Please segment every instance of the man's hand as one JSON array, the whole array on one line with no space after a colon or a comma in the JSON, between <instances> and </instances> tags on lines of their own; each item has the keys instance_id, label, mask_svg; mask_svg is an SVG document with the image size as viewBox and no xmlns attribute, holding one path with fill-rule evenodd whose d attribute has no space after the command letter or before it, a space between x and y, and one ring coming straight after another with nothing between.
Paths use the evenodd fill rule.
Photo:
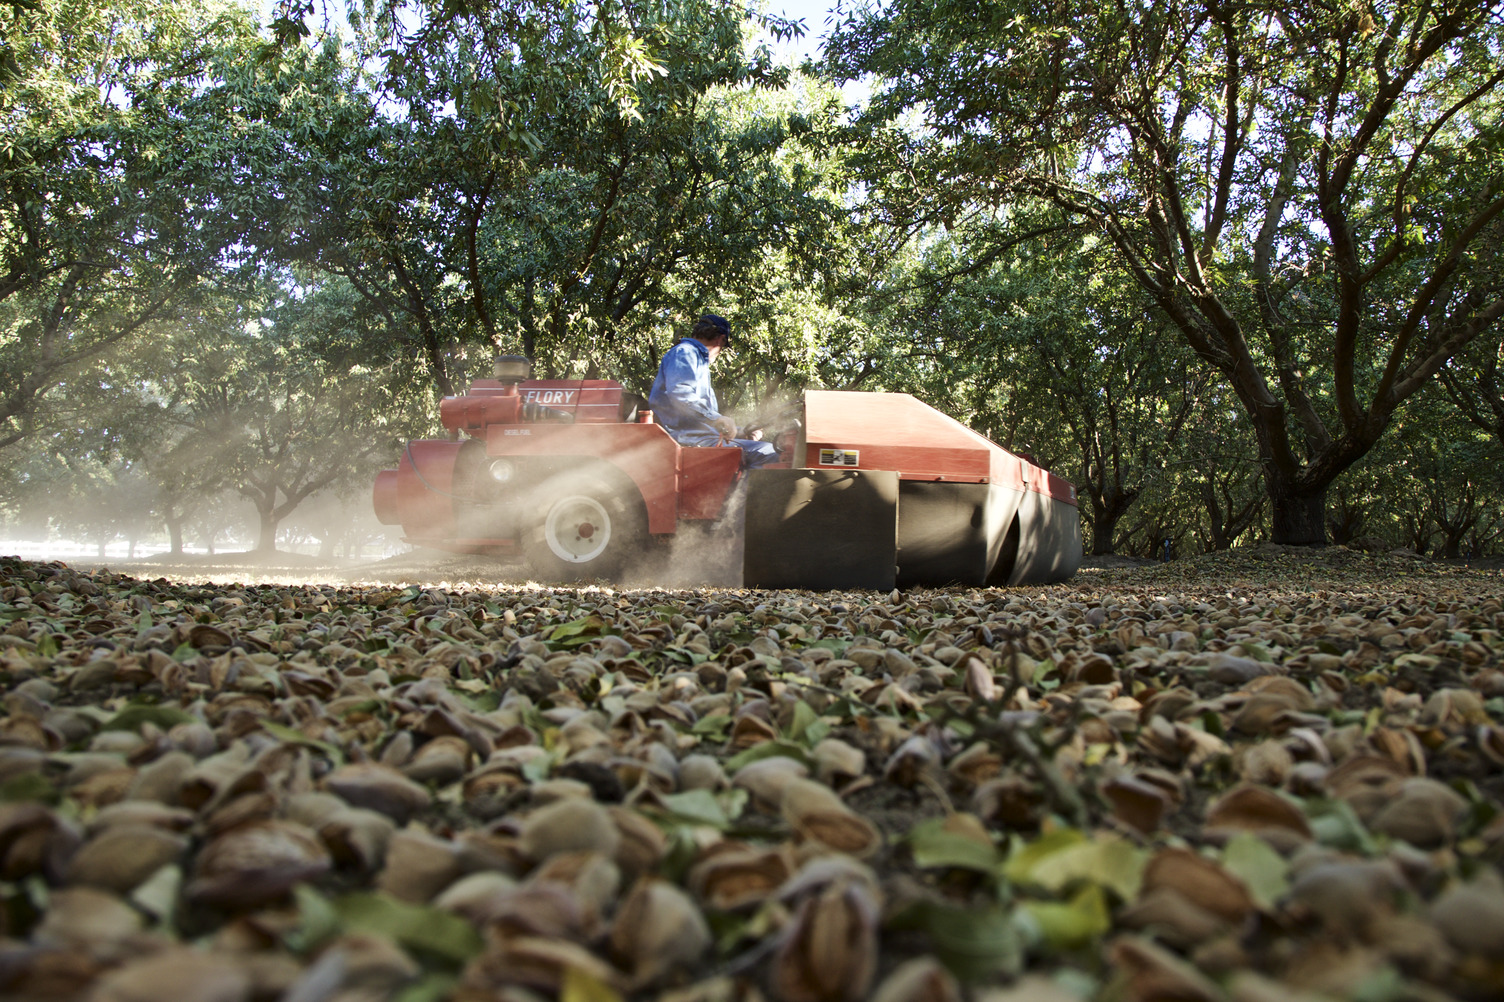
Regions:
<instances>
[{"instance_id":1,"label":"man's hand","mask_svg":"<svg viewBox=\"0 0 1504 1002\"><path fill-rule=\"evenodd\" d=\"M717 432L722 443L728 442L734 439L736 435L736 425L733 419L724 415L719 415L711 423Z\"/></svg>"}]
</instances>

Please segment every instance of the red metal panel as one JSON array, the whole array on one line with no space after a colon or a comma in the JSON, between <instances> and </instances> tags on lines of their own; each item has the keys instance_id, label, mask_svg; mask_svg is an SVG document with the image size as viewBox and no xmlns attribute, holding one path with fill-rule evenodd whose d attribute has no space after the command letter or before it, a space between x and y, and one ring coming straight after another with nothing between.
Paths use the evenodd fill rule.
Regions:
<instances>
[{"instance_id":1,"label":"red metal panel","mask_svg":"<svg viewBox=\"0 0 1504 1002\"><path fill-rule=\"evenodd\" d=\"M520 420L521 398L514 393L508 394L495 393L481 395L471 394L463 396L445 398L440 402L441 420L446 428L466 431L473 434L490 424L515 423Z\"/></svg>"},{"instance_id":2,"label":"red metal panel","mask_svg":"<svg viewBox=\"0 0 1504 1002\"><path fill-rule=\"evenodd\" d=\"M735 446L723 447L680 447L679 501L678 512L680 517L695 519L711 519L719 515L732 486L738 478L742 457L742 450Z\"/></svg>"},{"instance_id":3,"label":"red metal panel","mask_svg":"<svg viewBox=\"0 0 1504 1002\"><path fill-rule=\"evenodd\" d=\"M373 488L373 507L378 521L383 524L393 525L401 523L401 510L398 500L398 484L399 472L395 470L383 470L378 472Z\"/></svg>"},{"instance_id":4,"label":"red metal panel","mask_svg":"<svg viewBox=\"0 0 1504 1002\"><path fill-rule=\"evenodd\" d=\"M1037 488L1041 493L1055 500L1074 507L1078 507L1078 498L1076 490L1073 484L1065 479L1047 471L1042 471L1044 475Z\"/></svg>"},{"instance_id":5,"label":"red metal panel","mask_svg":"<svg viewBox=\"0 0 1504 1002\"><path fill-rule=\"evenodd\" d=\"M1010 489L1022 491L1028 489L1029 473L1032 468L1025 460L999 448L993 455L991 463L992 475L991 482Z\"/></svg>"},{"instance_id":6,"label":"red metal panel","mask_svg":"<svg viewBox=\"0 0 1504 1002\"><path fill-rule=\"evenodd\" d=\"M807 391L805 395L805 467L815 469L848 468L897 471L902 479L937 480L978 483L988 482L993 475L992 461L995 445L960 423L907 394L846 391ZM822 463L822 450L829 450L835 454Z\"/></svg>"},{"instance_id":7,"label":"red metal panel","mask_svg":"<svg viewBox=\"0 0 1504 1002\"><path fill-rule=\"evenodd\" d=\"M529 380L520 385L520 394L524 401L533 402L557 411L573 414L577 423L614 423L620 421L620 406L623 389L620 383L608 380Z\"/></svg>"},{"instance_id":8,"label":"red metal panel","mask_svg":"<svg viewBox=\"0 0 1504 1002\"><path fill-rule=\"evenodd\" d=\"M621 406L624 389L619 383L606 381L583 381L579 394L579 401L575 411L577 423L613 423L621 421Z\"/></svg>"},{"instance_id":9,"label":"red metal panel","mask_svg":"<svg viewBox=\"0 0 1504 1002\"><path fill-rule=\"evenodd\" d=\"M464 395L446 398L440 402L441 418L446 428L477 433L487 425L518 423L521 419L521 404L528 403L539 405L559 414L571 415L575 423L615 423L620 421L623 389L620 383L608 380L529 380L513 386L492 380L477 380Z\"/></svg>"},{"instance_id":10,"label":"red metal panel","mask_svg":"<svg viewBox=\"0 0 1504 1002\"><path fill-rule=\"evenodd\" d=\"M997 464L1002 466L1007 480L1001 482L1008 486L1042 495L1072 506L1077 506L1077 495L1073 484L1035 464L1015 456L999 447L995 447L1004 459Z\"/></svg>"},{"instance_id":11,"label":"red metal panel","mask_svg":"<svg viewBox=\"0 0 1504 1002\"><path fill-rule=\"evenodd\" d=\"M596 458L614 466L633 481L645 500L650 533L670 533L676 529L676 485L679 447L660 426L641 424L589 424L581 425L536 423L487 428L487 453L492 456L529 455Z\"/></svg>"},{"instance_id":12,"label":"red metal panel","mask_svg":"<svg viewBox=\"0 0 1504 1002\"><path fill-rule=\"evenodd\" d=\"M807 391L805 395L805 467L814 469L847 468L897 471L903 480L985 483L1040 493L1074 506L1077 498L1072 484L1017 456L945 414L907 394L846 391Z\"/></svg>"},{"instance_id":13,"label":"red metal panel","mask_svg":"<svg viewBox=\"0 0 1504 1002\"><path fill-rule=\"evenodd\" d=\"M455 532L454 515L451 495L456 460L461 443L442 440L421 440L409 442L398 467L396 502L404 530L411 535L417 534L447 536Z\"/></svg>"}]
</instances>

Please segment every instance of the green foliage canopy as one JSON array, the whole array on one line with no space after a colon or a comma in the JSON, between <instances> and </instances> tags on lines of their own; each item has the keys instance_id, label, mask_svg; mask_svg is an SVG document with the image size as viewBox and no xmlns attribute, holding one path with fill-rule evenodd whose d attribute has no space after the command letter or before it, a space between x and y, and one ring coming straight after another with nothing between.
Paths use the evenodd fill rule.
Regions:
<instances>
[{"instance_id":1,"label":"green foliage canopy","mask_svg":"<svg viewBox=\"0 0 1504 1002\"><path fill-rule=\"evenodd\" d=\"M1037 199L1096 226L1184 339L1235 390L1255 436L1278 542L1321 542L1326 489L1373 447L1400 408L1456 353L1480 337L1496 338L1504 293L1498 250L1504 231L1504 132L1500 96L1504 20L1498 4L1387 2L1371 5L1149 2L979 5L962 0L902 0L860 7L840 26L827 53L838 76L874 75L877 89L858 133L909 116L910 129L873 131L868 174L884 187L886 213L897 222L921 216L945 220L1019 199Z\"/></svg>"},{"instance_id":2,"label":"green foliage canopy","mask_svg":"<svg viewBox=\"0 0 1504 1002\"><path fill-rule=\"evenodd\" d=\"M287 45L275 61L227 66L223 85L203 98L218 117L247 123L230 149L250 182L241 195L266 222L264 255L347 280L377 307L407 326L407 353L427 368L437 393L450 394L498 349L526 354L548 373L612 373L645 386L640 360L654 365L664 330L729 299L751 301L787 272L806 273L828 255L841 213L827 168L799 147L812 119L839 110L828 96L781 93L790 71L772 65L767 49L747 50L748 12L717 0L667 6L551 3L382 7L354 13L354 47Z\"/></svg>"},{"instance_id":3,"label":"green foliage canopy","mask_svg":"<svg viewBox=\"0 0 1504 1002\"><path fill-rule=\"evenodd\" d=\"M134 1L104 4L75 0L38 0L0 8L0 265L0 447L17 441L32 429L39 400L74 368L132 337L194 295L201 277L217 268L222 241L183 196L183 169L170 138L182 108L202 85L205 66L220 47L246 47L256 41L254 24L243 9L217 0L183 0L167 5Z\"/></svg>"}]
</instances>

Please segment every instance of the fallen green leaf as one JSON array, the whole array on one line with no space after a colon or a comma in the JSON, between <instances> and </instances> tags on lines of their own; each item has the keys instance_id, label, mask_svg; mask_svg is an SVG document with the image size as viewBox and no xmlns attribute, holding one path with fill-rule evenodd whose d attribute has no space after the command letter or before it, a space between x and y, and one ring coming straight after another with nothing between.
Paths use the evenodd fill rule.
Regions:
<instances>
[{"instance_id":1,"label":"fallen green leaf","mask_svg":"<svg viewBox=\"0 0 1504 1002\"><path fill-rule=\"evenodd\" d=\"M451 997L458 980L456 975L439 972L423 974L418 980L403 987L393 996L392 1002L440 1002Z\"/></svg>"},{"instance_id":2,"label":"fallen green leaf","mask_svg":"<svg viewBox=\"0 0 1504 1002\"><path fill-rule=\"evenodd\" d=\"M793 758L808 766L812 765L809 755L801 745L785 740L774 740L759 743L730 758L724 763L723 768L728 774L732 774L749 763L769 758L781 756Z\"/></svg>"},{"instance_id":3,"label":"fallen green leaf","mask_svg":"<svg viewBox=\"0 0 1504 1002\"><path fill-rule=\"evenodd\" d=\"M128 706L104 723L102 729L111 730L138 731L142 723L150 723L166 731L179 724L198 722L198 718L178 708L163 705L143 704L134 704Z\"/></svg>"},{"instance_id":4,"label":"fallen green leaf","mask_svg":"<svg viewBox=\"0 0 1504 1002\"><path fill-rule=\"evenodd\" d=\"M54 805L58 803L61 795L54 783L39 772L19 774L0 782L0 802L11 803L34 801Z\"/></svg>"},{"instance_id":5,"label":"fallen green leaf","mask_svg":"<svg viewBox=\"0 0 1504 1002\"><path fill-rule=\"evenodd\" d=\"M169 864L160 868L130 893L130 903L154 918L159 925L168 929L172 927L183 876L181 868L175 864Z\"/></svg>"},{"instance_id":6,"label":"fallen green leaf","mask_svg":"<svg viewBox=\"0 0 1504 1002\"><path fill-rule=\"evenodd\" d=\"M1376 852L1377 848L1372 836L1348 803L1338 800L1310 800L1305 803L1305 810L1314 837L1318 843L1334 848L1371 855Z\"/></svg>"},{"instance_id":7,"label":"fallen green leaf","mask_svg":"<svg viewBox=\"0 0 1504 1002\"><path fill-rule=\"evenodd\" d=\"M571 966L566 968L558 1002L621 1002L622 997L615 989L588 973L575 967Z\"/></svg>"},{"instance_id":8,"label":"fallen green leaf","mask_svg":"<svg viewBox=\"0 0 1504 1002\"><path fill-rule=\"evenodd\" d=\"M1253 833L1243 832L1230 839L1224 850L1222 864L1229 872L1241 879L1260 908L1269 909L1288 891L1288 863L1268 842Z\"/></svg>"},{"instance_id":9,"label":"fallen green leaf","mask_svg":"<svg viewBox=\"0 0 1504 1002\"><path fill-rule=\"evenodd\" d=\"M914 827L906 837L916 865L922 868L950 867L971 870L988 874L996 874L1003 861L1002 853L994 846L986 846L973 839L945 830L944 819L930 819Z\"/></svg>"},{"instance_id":10,"label":"fallen green leaf","mask_svg":"<svg viewBox=\"0 0 1504 1002\"><path fill-rule=\"evenodd\" d=\"M996 977L1013 977L1023 968L1023 950L1018 932L1003 906L994 904L975 908L966 908L933 901L924 901L908 906L889 923L893 929L919 931L928 937L933 953L962 981L978 982Z\"/></svg>"},{"instance_id":11,"label":"fallen green leaf","mask_svg":"<svg viewBox=\"0 0 1504 1002\"><path fill-rule=\"evenodd\" d=\"M733 719L728 713L710 714L696 721L690 728L690 733L709 737L715 740L723 740L733 723Z\"/></svg>"},{"instance_id":12,"label":"fallen green leaf","mask_svg":"<svg viewBox=\"0 0 1504 1002\"><path fill-rule=\"evenodd\" d=\"M810 743L806 737L808 729L819 722L818 714L804 700L800 700L795 703L792 719L788 727L786 737L794 741L801 741L806 744Z\"/></svg>"},{"instance_id":13,"label":"fallen green leaf","mask_svg":"<svg viewBox=\"0 0 1504 1002\"><path fill-rule=\"evenodd\" d=\"M1105 835L1090 839L1073 830L1063 830L1042 837L1039 842L1010 858L1004 872L1010 880L1022 886L1031 886L1058 894L1081 882L1098 885L1116 894L1120 900L1129 901L1137 895L1148 856L1146 851L1117 836Z\"/></svg>"},{"instance_id":14,"label":"fallen green leaf","mask_svg":"<svg viewBox=\"0 0 1504 1002\"><path fill-rule=\"evenodd\" d=\"M1067 828L1061 828L1043 834L1032 841L1026 842L1019 838L1015 839L1004 868L1004 875L1012 882L1022 884L1030 882L1030 876L1034 867L1043 860L1059 852L1086 842L1087 836L1078 830Z\"/></svg>"},{"instance_id":15,"label":"fallen green leaf","mask_svg":"<svg viewBox=\"0 0 1504 1002\"><path fill-rule=\"evenodd\" d=\"M1036 926L1043 941L1053 949L1071 949L1087 946L1111 928L1111 918L1104 893L1100 885L1088 884L1066 902L1024 901L1019 906Z\"/></svg>"},{"instance_id":16,"label":"fallen green leaf","mask_svg":"<svg viewBox=\"0 0 1504 1002\"><path fill-rule=\"evenodd\" d=\"M293 728L264 718L260 723L263 730L285 742L304 745L322 752L337 765L343 765L346 757L339 748L327 742L312 738Z\"/></svg>"},{"instance_id":17,"label":"fallen green leaf","mask_svg":"<svg viewBox=\"0 0 1504 1002\"><path fill-rule=\"evenodd\" d=\"M701 789L666 795L660 799L676 818L696 823L705 824L723 830L730 825L731 819L727 815L722 805L711 791Z\"/></svg>"},{"instance_id":18,"label":"fallen green leaf","mask_svg":"<svg viewBox=\"0 0 1504 1002\"><path fill-rule=\"evenodd\" d=\"M1264 663L1273 663L1274 655L1265 644L1255 641L1249 641L1245 640L1238 645L1244 655L1251 659Z\"/></svg>"},{"instance_id":19,"label":"fallen green leaf","mask_svg":"<svg viewBox=\"0 0 1504 1002\"><path fill-rule=\"evenodd\" d=\"M545 642L554 649L561 649L578 646L607 632L607 625L601 617L594 615L585 617L556 625L549 631Z\"/></svg>"},{"instance_id":20,"label":"fallen green leaf","mask_svg":"<svg viewBox=\"0 0 1504 1002\"><path fill-rule=\"evenodd\" d=\"M456 915L431 907L406 903L381 892L357 892L340 897L332 903L340 923L346 930L381 934L412 950L437 957L456 965L464 964L482 950L481 936L468 921Z\"/></svg>"}]
</instances>

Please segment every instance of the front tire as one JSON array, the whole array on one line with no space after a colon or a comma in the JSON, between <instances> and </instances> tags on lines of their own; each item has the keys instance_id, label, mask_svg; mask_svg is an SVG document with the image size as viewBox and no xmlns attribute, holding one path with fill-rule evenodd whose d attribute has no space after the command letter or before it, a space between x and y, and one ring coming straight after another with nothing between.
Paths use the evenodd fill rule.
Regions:
<instances>
[{"instance_id":1,"label":"front tire","mask_svg":"<svg viewBox=\"0 0 1504 1002\"><path fill-rule=\"evenodd\" d=\"M599 578L618 579L641 549L645 534L646 519L640 499L624 490L614 489L598 477L567 476L551 479L536 491L536 516L524 537L524 552L535 573L544 580L573 582Z\"/></svg>"}]
</instances>

